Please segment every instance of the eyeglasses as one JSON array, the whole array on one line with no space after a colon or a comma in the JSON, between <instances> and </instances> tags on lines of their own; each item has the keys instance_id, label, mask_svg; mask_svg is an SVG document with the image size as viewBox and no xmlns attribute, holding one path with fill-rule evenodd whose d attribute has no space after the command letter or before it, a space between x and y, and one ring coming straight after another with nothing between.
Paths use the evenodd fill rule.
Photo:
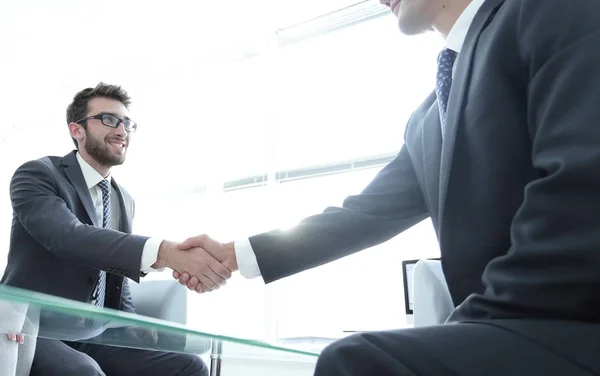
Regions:
<instances>
[{"instance_id":1,"label":"eyeglasses","mask_svg":"<svg viewBox=\"0 0 600 376\"><path fill-rule=\"evenodd\" d=\"M136 131L137 127L137 123L130 119L122 119L112 114L106 113L102 113L96 115L90 116L86 118L76 121L78 123L92 119L97 119L101 120L102 124L109 127L114 128L118 128L122 122L125 130L130 133Z\"/></svg>"}]
</instances>

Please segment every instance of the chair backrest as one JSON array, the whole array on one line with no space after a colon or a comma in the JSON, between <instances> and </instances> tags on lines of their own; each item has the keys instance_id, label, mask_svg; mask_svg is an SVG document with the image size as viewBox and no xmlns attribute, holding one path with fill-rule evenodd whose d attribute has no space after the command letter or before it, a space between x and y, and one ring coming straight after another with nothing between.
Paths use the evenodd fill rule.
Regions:
<instances>
[{"instance_id":1,"label":"chair backrest","mask_svg":"<svg viewBox=\"0 0 600 376\"><path fill-rule=\"evenodd\" d=\"M134 283L129 283L130 288L134 305L138 314L181 324L187 324L187 289L176 280L157 280L153 281L144 281L138 284Z\"/></svg>"},{"instance_id":2,"label":"chair backrest","mask_svg":"<svg viewBox=\"0 0 600 376\"><path fill-rule=\"evenodd\" d=\"M144 281L139 284L133 283L129 283L134 305L138 314L181 324L187 325L187 301L188 291L186 287L179 284L178 280L156 280L152 281ZM193 349L194 353L199 354L205 354L210 348L211 344L211 340L207 338L191 338L184 336L181 345L187 349Z\"/></svg>"},{"instance_id":3,"label":"chair backrest","mask_svg":"<svg viewBox=\"0 0 600 376\"><path fill-rule=\"evenodd\" d=\"M438 260L419 260L415 265L412 273L413 283L413 295L414 327L443 324L455 308L450 295L440 261Z\"/></svg>"},{"instance_id":4,"label":"chair backrest","mask_svg":"<svg viewBox=\"0 0 600 376\"><path fill-rule=\"evenodd\" d=\"M413 309L414 303L414 299L413 295L414 289L413 284L414 276L413 278L414 269L417 263L424 260L435 260L439 261L441 258L431 258L427 259L422 259L404 260L402 263L403 285L405 306L405 312L407 316L411 316L414 314Z\"/></svg>"}]
</instances>

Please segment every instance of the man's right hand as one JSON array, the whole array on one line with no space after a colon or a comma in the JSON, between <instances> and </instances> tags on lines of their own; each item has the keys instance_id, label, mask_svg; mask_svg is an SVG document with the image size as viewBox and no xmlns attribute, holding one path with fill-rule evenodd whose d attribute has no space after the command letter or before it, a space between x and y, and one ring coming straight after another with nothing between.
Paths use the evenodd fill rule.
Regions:
<instances>
[{"instance_id":1,"label":"man's right hand","mask_svg":"<svg viewBox=\"0 0 600 376\"><path fill-rule=\"evenodd\" d=\"M203 235L192 237L187 239L178 245L178 249L185 250L190 249L193 247L200 247L205 250L219 261L224 266L229 270L233 272L238 270L238 266L233 242L224 244L213 239L204 233ZM202 280L193 274L185 272L181 273L174 269L173 274L174 278L179 280L182 285L186 285L189 289L201 293L207 291Z\"/></svg>"},{"instance_id":2,"label":"man's right hand","mask_svg":"<svg viewBox=\"0 0 600 376\"><path fill-rule=\"evenodd\" d=\"M191 247L184 250L179 247L177 243L165 240L160 244L158 255L158 259L153 268L167 267L181 274L187 274L195 277L201 282L202 290L197 292L206 292L215 290L226 283L226 280L230 278L232 271L221 263L222 260L218 260L201 247Z\"/></svg>"}]
</instances>

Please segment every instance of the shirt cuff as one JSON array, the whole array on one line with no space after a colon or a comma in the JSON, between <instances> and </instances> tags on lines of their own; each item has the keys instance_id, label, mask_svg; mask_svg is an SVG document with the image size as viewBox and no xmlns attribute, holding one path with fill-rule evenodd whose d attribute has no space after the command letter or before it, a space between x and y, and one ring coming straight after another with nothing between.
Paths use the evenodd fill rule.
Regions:
<instances>
[{"instance_id":1,"label":"shirt cuff","mask_svg":"<svg viewBox=\"0 0 600 376\"><path fill-rule=\"evenodd\" d=\"M157 262L159 248L163 240L155 238L149 238L146 242L143 249L141 264L140 270L145 273L152 272L161 272L166 268L153 269L155 268L150 267Z\"/></svg>"},{"instance_id":2,"label":"shirt cuff","mask_svg":"<svg viewBox=\"0 0 600 376\"><path fill-rule=\"evenodd\" d=\"M252 247L248 238L244 238L244 239L234 242L234 249L237 263L240 274L244 277L249 279L254 278L261 276L261 273L258 264L257 259Z\"/></svg>"}]
</instances>

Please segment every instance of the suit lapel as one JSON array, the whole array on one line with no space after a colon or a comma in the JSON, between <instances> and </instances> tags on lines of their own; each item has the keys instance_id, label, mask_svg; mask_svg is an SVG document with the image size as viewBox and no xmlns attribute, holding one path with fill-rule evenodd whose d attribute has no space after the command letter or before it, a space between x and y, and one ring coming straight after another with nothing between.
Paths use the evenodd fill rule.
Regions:
<instances>
[{"instance_id":1,"label":"suit lapel","mask_svg":"<svg viewBox=\"0 0 600 376\"><path fill-rule=\"evenodd\" d=\"M75 151L74 151L63 157L62 164L65 174L75 189L93 225L97 227L101 227L98 221L92 199L84 178L80 167L75 155Z\"/></svg>"},{"instance_id":2,"label":"suit lapel","mask_svg":"<svg viewBox=\"0 0 600 376\"><path fill-rule=\"evenodd\" d=\"M421 144L425 184L427 190L426 194L430 209L433 212L438 213L439 205L440 165L442 139L441 134L441 127L438 107L434 92L431 96L432 98L431 103L421 120Z\"/></svg>"},{"instance_id":3,"label":"suit lapel","mask_svg":"<svg viewBox=\"0 0 600 376\"><path fill-rule=\"evenodd\" d=\"M125 196L122 190L113 177L112 180L112 186L115 190L119 198L120 214L121 212L120 219L120 231L127 233L131 233L132 223L131 213L129 212L128 207Z\"/></svg>"},{"instance_id":4,"label":"suit lapel","mask_svg":"<svg viewBox=\"0 0 600 376\"><path fill-rule=\"evenodd\" d=\"M439 196L440 210L439 214L440 220L440 230L443 218L446 196L451 169L453 153L455 145L457 128L459 124L464 98L467 92L473 60L475 48L481 33L491 19L496 10L505 0L486 0L474 18L467 35L461 51L456 62L456 71L449 99L444 136L444 140L442 146L440 170L440 189Z\"/></svg>"}]
</instances>

